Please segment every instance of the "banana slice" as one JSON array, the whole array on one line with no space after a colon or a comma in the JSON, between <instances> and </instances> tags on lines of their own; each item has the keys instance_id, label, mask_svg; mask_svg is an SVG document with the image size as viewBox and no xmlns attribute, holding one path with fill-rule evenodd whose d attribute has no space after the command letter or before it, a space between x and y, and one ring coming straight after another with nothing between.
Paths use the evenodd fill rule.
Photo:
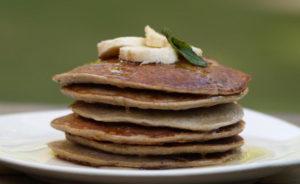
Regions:
<instances>
[{"instance_id":1,"label":"banana slice","mask_svg":"<svg viewBox=\"0 0 300 184\"><path fill-rule=\"evenodd\" d=\"M145 26L145 38L141 37L121 37L109 40L103 41L97 44L99 58L104 59L111 57L118 56L119 54L119 59L136 62L141 62L142 64L155 63L171 64L178 61L178 57L176 52L171 46L165 36L157 32L149 26ZM202 51L200 48L192 47L193 50L197 55L202 56Z\"/></svg>"},{"instance_id":2,"label":"banana slice","mask_svg":"<svg viewBox=\"0 0 300 184\"><path fill-rule=\"evenodd\" d=\"M142 64L155 63L172 64L179 60L178 59L177 54L172 47L154 48L143 46L127 46L125 47L121 47L120 49L119 58L123 60L131 61L136 62L141 62Z\"/></svg>"},{"instance_id":3,"label":"banana slice","mask_svg":"<svg viewBox=\"0 0 300 184\"><path fill-rule=\"evenodd\" d=\"M198 56L202 56L203 55L203 51L199 48L192 46L191 47L192 49Z\"/></svg>"},{"instance_id":4,"label":"banana slice","mask_svg":"<svg viewBox=\"0 0 300 184\"><path fill-rule=\"evenodd\" d=\"M145 46L152 47L160 48L165 47L170 47L170 45L166 37L163 35L157 32L148 25L145 28ZM192 49L197 55L202 56L203 52L201 49L196 47L192 46Z\"/></svg>"},{"instance_id":5,"label":"banana slice","mask_svg":"<svg viewBox=\"0 0 300 184\"><path fill-rule=\"evenodd\" d=\"M102 59L114 56L116 56L119 54L119 50L121 47L128 46L143 46L145 43L145 39L142 37L120 37L114 39L102 41L101 42L97 44L98 54L98 56Z\"/></svg>"},{"instance_id":6,"label":"banana slice","mask_svg":"<svg viewBox=\"0 0 300 184\"><path fill-rule=\"evenodd\" d=\"M170 44L168 42L167 38L163 35L157 32L149 26L147 25L145 28L145 45L149 47L153 47L160 48L170 46Z\"/></svg>"}]
</instances>

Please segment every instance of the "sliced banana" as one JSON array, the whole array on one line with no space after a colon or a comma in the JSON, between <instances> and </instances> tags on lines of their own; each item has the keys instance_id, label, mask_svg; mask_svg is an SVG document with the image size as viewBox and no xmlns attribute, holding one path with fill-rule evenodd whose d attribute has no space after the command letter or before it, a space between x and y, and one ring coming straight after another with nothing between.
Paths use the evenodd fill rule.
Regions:
<instances>
[{"instance_id":1,"label":"sliced banana","mask_svg":"<svg viewBox=\"0 0 300 184\"><path fill-rule=\"evenodd\" d=\"M143 46L145 43L145 39L142 37L121 37L113 39L102 41L101 42L97 44L98 54L99 57L102 58L106 58L116 56L118 56L120 48L126 46Z\"/></svg>"},{"instance_id":2,"label":"sliced banana","mask_svg":"<svg viewBox=\"0 0 300 184\"><path fill-rule=\"evenodd\" d=\"M160 48L170 46L170 44L168 42L167 38L163 35L157 32L149 26L147 25L145 28L145 45L149 47L153 47Z\"/></svg>"},{"instance_id":3,"label":"sliced banana","mask_svg":"<svg viewBox=\"0 0 300 184\"><path fill-rule=\"evenodd\" d=\"M121 47L120 49L119 58L123 60L131 61L136 62L141 62L142 64L155 63L172 64L179 60L178 59L177 54L172 47L154 48L143 46L127 46L125 47Z\"/></svg>"},{"instance_id":4,"label":"sliced banana","mask_svg":"<svg viewBox=\"0 0 300 184\"><path fill-rule=\"evenodd\" d=\"M98 51L98 55L101 59L105 59L111 57L118 56L119 54L119 59L136 62L141 62L142 64L155 63L171 64L178 61L178 55L174 49L173 49L165 36L157 32L149 26L145 26L145 38L141 37L121 37L109 40L103 41L97 44ZM202 56L202 50L196 47L192 47L193 50L197 55Z\"/></svg>"},{"instance_id":5,"label":"sliced banana","mask_svg":"<svg viewBox=\"0 0 300 184\"><path fill-rule=\"evenodd\" d=\"M194 47L193 46L191 47L194 52L199 56L202 56L203 54L203 52L200 48Z\"/></svg>"}]
</instances>

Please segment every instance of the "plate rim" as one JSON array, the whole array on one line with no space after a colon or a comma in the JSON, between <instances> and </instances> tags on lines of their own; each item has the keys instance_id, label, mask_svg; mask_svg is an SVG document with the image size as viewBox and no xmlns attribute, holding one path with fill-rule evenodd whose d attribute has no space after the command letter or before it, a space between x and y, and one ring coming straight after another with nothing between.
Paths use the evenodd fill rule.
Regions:
<instances>
[{"instance_id":1,"label":"plate rim","mask_svg":"<svg viewBox=\"0 0 300 184\"><path fill-rule=\"evenodd\" d=\"M249 171L253 170L279 167L279 168L296 166L300 165L300 159L280 160L268 161L264 163L250 163L239 165L215 166L203 168L193 168L173 169L151 170L124 169L120 169L98 168L74 168L69 166L65 167L66 166L49 165L41 163L31 163L33 162L19 160L7 157L0 157L0 162L6 164L5 166L14 166L31 169L56 173L65 174L87 175L110 176L119 176L142 177L158 177L179 176L206 175L213 174L238 172Z\"/></svg>"}]
</instances>

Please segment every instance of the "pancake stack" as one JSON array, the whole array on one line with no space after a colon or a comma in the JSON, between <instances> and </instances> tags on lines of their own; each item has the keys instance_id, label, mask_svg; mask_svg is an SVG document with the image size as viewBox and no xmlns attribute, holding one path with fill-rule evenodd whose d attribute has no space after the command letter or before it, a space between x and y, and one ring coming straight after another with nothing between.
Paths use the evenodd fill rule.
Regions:
<instances>
[{"instance_id":1,"label":"pancake stack","mask_svg":"<svg viewBox=\"0 0 300 184\"><path fill-rule=\"evenodd\" d=\"M103 60L76 68L68 72L60 74L54 76L54 80L60 84L62 93L76 100L71 106L73 113L53 120L51 126L66 133L66 140L53 142L48 145L59 158L80 164L98 167L103 166L111 166L137 168L177 168L196 167L221 164L239 156L239 149L245 141L238 135L244 130L243 110L236 102L247 94L247 85L250 78L247 74L221 65L213 60L205 58L209 66L205 68L194 66L183 60L174 64L142 64L116 59Z\"/></svg>"}]
</instances>

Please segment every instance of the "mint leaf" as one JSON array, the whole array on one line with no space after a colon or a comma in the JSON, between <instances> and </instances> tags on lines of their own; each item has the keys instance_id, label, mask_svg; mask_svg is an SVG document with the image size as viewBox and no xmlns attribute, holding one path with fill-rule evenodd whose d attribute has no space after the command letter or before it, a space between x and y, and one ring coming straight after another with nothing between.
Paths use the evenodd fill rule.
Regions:
<instances>
[{"instance_id":1,"label":"mint leaf","mask_svg":"<svg viewBox=\"0 0 300 184\"><path fill-rule=\"evenodd\" d=\"M172 35L171 31L167 29L163 29L161 33L166 36L166 37L168 41L175 50L188 61L192 64L202 67L208 67L207 62L205 62L203 58L197 55L192 49L190 45L183 41L178 39L173 36Z\"/></svg>"}]
</instances>

